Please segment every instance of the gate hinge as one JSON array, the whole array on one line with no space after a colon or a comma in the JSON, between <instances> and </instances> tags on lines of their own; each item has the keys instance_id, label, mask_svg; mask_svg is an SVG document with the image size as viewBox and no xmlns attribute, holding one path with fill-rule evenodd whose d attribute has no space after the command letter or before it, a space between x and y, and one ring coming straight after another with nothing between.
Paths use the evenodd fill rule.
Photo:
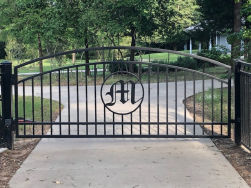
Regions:
<instances>
[{"instance_id":1,"label":"gate hinge","mask_svg":"<svg viewBox=\"0 0 251 188\"><path fill-rule=\"evenodd\" d=\"M240 123L240 118L235 118L237 119L231 119L231 123Z\"/></svg>"}]
</instances>

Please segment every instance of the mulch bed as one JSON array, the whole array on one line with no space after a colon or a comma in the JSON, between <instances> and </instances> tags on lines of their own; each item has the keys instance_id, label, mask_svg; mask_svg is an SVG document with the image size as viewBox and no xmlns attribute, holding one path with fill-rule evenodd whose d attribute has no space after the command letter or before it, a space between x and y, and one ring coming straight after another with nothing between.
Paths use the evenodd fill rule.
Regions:
<instances>
[{"instance_id":1,"label":"mulch bed","mask_svg":"<svg viewBox=\"0 0 251 188\"><path fill-rule=\"evenodd\" d=\"M31 139L25 138L27 139L21 139L19 138L15 141L14 146L14 150L8 150L2 153L0 153L0 188L8 188L8 183L9 181L16 172L19 169L23 162L29 155L36 146L40 140L41 139L35 138L37 139ZM36 126L35 130L35 134L41 134L41 126ZM32 126L27 126L26 131L27 134L32 134ZM44 125L44 130L46 134L50 129L50 126L48 125Z\"/></svg>"},{"instance_id":2,"label":"mulch bed","mask_svg":"<svg viewBox=\"0 0 251 188\"><path fill-rule=\"evenodd\" d=\"M14 145L14 150L8 150L2 153L0 153L0 188L8 188L8 183L11 178L16 172L20 167L23 162L28 156L35 147L39 141L41 139L21 139L17 141L16 141Z\"/></svg>"}]
</instances>

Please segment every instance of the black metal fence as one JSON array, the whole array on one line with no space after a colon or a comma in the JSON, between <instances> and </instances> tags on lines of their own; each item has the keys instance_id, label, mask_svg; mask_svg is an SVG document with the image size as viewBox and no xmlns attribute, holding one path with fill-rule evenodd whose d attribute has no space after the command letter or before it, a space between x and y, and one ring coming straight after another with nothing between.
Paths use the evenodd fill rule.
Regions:
<instances>
[{"instance_id":1,"label":"black metal fence","mask_svg":"<svg viewBox=\"0 0 251 188\"><path fill-rule=\"evenodd\" d=\"M247 148L251 149L251 64L245 62L240 60L236 60L235 71L235 115L236 119L235 136L235 140L237 144L242 144L246 146Z\"/></svg>"}]
</instances>

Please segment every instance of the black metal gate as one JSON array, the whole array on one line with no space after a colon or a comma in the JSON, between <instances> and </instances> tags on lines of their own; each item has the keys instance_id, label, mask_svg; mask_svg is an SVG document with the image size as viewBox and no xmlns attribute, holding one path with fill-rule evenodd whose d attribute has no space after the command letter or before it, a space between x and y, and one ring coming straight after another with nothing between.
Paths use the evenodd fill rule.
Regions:
<instances>
[{"instance_id":1,"label":"black metal gate","mask_svg":"<svg viewBox=\"0 0 251 188\"><path fill-rule=\"evenodd\" d=\"M33 60L14 67L15 109L15 117L16 137L23 138L66 137L173 137L177 138L182 137L190 138L205 137L230 137L231 131L231 68L219 62L202 57L169 50L132 47L105 47L74 50ZM81 61L75 64L45 71L32 75L18 74L42 60L44 64L48 61L61 57L66 57L75 52L80 59L87 50L93 57L89 63ZM170 53L179 56L189 57L198 60L196 66L189 68L170 63ZM149 53L168 53L167 59L161 62L157 62L151 59ZM135 61L131 61L119 54L129 54L132 49L136 56ZM219 76L214 71L206 72L219 66L224 75ZM99 59L96 54L103 54ZM216 108L220 111L215 112ZM108 57L104 57L105 53Z\"/></svg>"},{"instance_id":2,"label":"black metal gate","mask_svg":"<svg viewBox=\"0 0 251 188\"><path fill-rule=\"evenodd\" d=\"M103 137L169 137L178 138L221 137L230 137L231 133L231 67L210 59L191 54L169 50L151 48L129 47L103 47L101 48L94 48L74 50L32 60L14 67L14 75L11 74L11 63L4 63L7 71L1 72L4 77L1 83L2 96L6 102L2 104L2 111L4 122L2 127L10 133L13 127L18 138L52 138ZM28 69L33 69L42 60L44 71L31 74L26 73ZM11 93L11 85L14 85L14 114L11 116ZM136 57L133 61L126 58L132 50ZM87 51L90 57L90 62L85 62L82 58ZM70 54L75 54L77 62L69 63ZM165 59L156 59L160 53L164 53ZM56 68L52 67L55 62L59 64ZM12 123L12 116L14 120L14 127ZM10 134L4 137L11 138Z\"/></svg>"}]
</instances>

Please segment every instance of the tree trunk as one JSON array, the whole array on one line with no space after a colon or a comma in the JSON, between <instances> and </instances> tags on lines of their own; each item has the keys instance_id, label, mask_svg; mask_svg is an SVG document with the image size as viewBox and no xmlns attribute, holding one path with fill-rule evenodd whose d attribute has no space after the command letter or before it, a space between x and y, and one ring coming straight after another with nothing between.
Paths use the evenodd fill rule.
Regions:
<instances>
[{"instance_id":1,"label":"tree trunk","mask_svg":"<svg viewBox=\"0 0 251 188\"><path fill-rule=\"evenodd\" d=\"M72 53L72 63L75 64L76 60L76 53Z\"/></svg>"},{"instance_id":2,"label":"tree trunk","mask_svg":"<svg viewBox=\"0 0 251 188\"><path fill-rule=\"evenodd\" d=\"M85 52L85 56L86 64L90 63L89 62L89 52L87 51ZM85 48L88 48L89 45L88 45L87 30L86 28L86 32L84 33L86 33L85 42ZM89 65L86 65L86 72L89 77L90 74L90 70Z\"/></svg>"},{"instance_id":3,"label":"tree trunk","mask_svg":"<svg viewBox=\"0 0 251 188\"><path fill-rule=\"evenodd\" d=\"M130 33L131 39L131 47L135 47L136 45L136 32L135 27L132 27L131 30L131 35ZM134 61L135 54L134 50L131 50L130 59L130 61Z\"/></svg>"},{"instance_id":4,"label":"tree trunk","mask_svg":"<svg viewBox=\"0 0 251 188\"><path fill-rule=\"evenodd\" d=\"M135 47L136 45L136 31L135 27L132 27L131 30L131 47ZM133 50L131 50L130 57L130 61L134 61L135 57L135 51ZM129 69L130 72L133 72L133 68L132 64L130 64Z\"/></svg>"},{"instance_id":5,"label":"tree trunk","mask_svg":"<svg viewBox=\"0 0 251 188\"><path fill-rule=\"evenodd\" d=\"M41 40L39 32L37 36L38 38L38 45L39 57L43 57L43 54ZM43 71L43 64L41 63L43 63L41 59L39 62L39 69L41 74Z\"/></svg>"},{"instance_id":6,"label":"tree trunk","mask_svg":"<svg viewBox=\"0 0 251 188\"><path fill-rule=\"evenodd\" d=\"M109 40L111 41L113 46L117 46L112 36L111 37L108 35L106 35ZM118 56L120 53L121 59L123 59L123 55L121 50L119 48L118 50L119 53Z\"/></svg>"},{"instance_id":7,"label":"tree trunk","mask_svg":"<svg viewBox=\"0 0 251 188\"><path fill-rule=\"evenodd\" d=\"M241 17L240 13L241 7L241 0L237 1L239 2L235 2L234 7L234 26L233 30L235 34L238 34L240 32L241 26ZM236 58L239 58L240 56L240 51L241 43L240 38L239 40L237 36L235 36L232 46L231 55L232 60Z\"/></svg>"}]
</instances>

